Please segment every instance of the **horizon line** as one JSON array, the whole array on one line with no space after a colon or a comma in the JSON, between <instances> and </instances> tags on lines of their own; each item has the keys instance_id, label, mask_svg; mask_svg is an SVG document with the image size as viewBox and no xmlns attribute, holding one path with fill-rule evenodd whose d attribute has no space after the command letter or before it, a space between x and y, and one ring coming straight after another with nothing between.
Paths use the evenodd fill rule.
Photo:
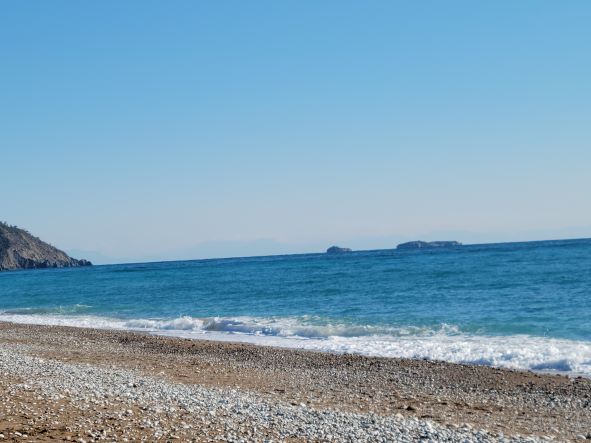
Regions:
<instances>
[{"instance_id":1,"label":"horizon line","mask_svg":"<svg viewBox=\"0 0 591 443\"><path fill-rule=\"evenodd\" d=\"M144 264L170 263L177 262L207 261L220 260L249 259L258 258L281 257L312 255L330 255L325 251L320 252L311 252L289 253L280 254L235 256L215 257L188 259L183 259L140 261L135 261L114 263L92 264L93 267L102 266L127 265ZM476 246L498 245L522 243L562 242L561 241L569 242L572 241L591 240L591 237L579 237L577 238L541 239L536 240L518 241L489 242L477 243L469 243L465 244L460 242L457 248ZM384 251L396 251L398 246L391 248L365 249L357 249L346 253L343 255L354 253ZM436 241L450 241L448 240L433 240ZM409 242L418 241L423 240L412 240ZM441 250L436 248L434 250ZM402 251L407 252L408 250Z\"/></svg>"}]
</instances>

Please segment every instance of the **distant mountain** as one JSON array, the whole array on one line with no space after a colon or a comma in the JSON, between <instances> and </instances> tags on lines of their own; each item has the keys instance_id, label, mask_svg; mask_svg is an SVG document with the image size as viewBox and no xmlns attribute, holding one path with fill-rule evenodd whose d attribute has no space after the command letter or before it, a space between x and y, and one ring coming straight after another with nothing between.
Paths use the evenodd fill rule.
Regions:
<instances>
[{"instance_id":1,"label":"distant mountain","mask_svg":"<svg viewBox=\"0 0 591 443\"><path fill-rule=\"evenodd\" d=\"M435 241L431 242L419 241L412 241L410 242L402 243L397 246L397 249L423 249L442 248L446 248L462 246L462 243L455 241Z\"/></svg>"},{"instance_id":2,"label":"distant mountain","mask_svg":"<svg viewBox=\"0 0 591 443\"><path fill-rule=\"evenodd\" d=\"M70 257L65 253L35 237L25 230L0 222L0 271L22 269L51 268L90 266L91 262L83 259L79 260Z\"/></svg>"}]
</instances>

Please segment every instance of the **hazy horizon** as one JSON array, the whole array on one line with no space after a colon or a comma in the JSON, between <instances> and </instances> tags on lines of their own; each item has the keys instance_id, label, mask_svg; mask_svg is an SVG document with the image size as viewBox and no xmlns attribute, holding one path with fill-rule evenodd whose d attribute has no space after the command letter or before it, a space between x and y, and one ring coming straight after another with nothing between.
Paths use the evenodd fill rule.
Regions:
<instances>
[{"instance_id":1,"label":"hazy horizon","mask_svg":"<svg viewBox=\"0 0 591 443\"><path fill-rule=\"evenodd\" d=\"M329 246L349 247L355 251L362 251L395 249L399 243L416 240L434 241L439 240L456 240L466 245L530 242L543 241L578 240L587 238L587 229L573 230L572 236L567 234L538 238L525 238L513 237L504 239L488 238L474 234L461 236L444 236L433 234L410 238L396 237L385 239L364 239L351 241L304 245L287 244L263 239L245 242L215 241L194 245L181 250L171 251L152 256L136 257L109 257L95 251L88 251L73 249L65 251L70 255L76 258L84 258L90 260L95 264L147 263L165 261L179 261L209 259L239 258L282 255L324 253ZM575 235L578 231L581 235Z\"/></svg>"},{"instance_id":2,"label":"hazy horizon","mask_svg":"<svg viewBox=\"0 0 591 443\"><path fill-rule=\"evenodd\" d=\"M0 137L2 168L0 183L7 192L0 217L70 253L85 252L98 263L319 252L334 244L360 249L385 249L403 241L448 239L476 243L591 237L591 207L584 202L585 189L591 189L591 86L591 29L591 4L580 1L561 3L538 1L483 3L460 1L443 4L324 2L193 3L121 2L79 3L60 1L48 3L5 3L0 21L1 80Z\"/></svg>"}]
</instances>

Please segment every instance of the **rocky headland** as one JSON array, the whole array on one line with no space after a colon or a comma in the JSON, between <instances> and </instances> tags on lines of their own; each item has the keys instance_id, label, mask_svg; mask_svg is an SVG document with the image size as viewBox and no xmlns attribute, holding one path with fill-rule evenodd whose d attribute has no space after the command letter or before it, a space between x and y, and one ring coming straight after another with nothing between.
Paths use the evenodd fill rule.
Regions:
<instances>
[{"instance_id":1,"label":"rocky headland","mask_svg":"<svg viewBox=\"0 0 591 443\"><path fill-rule=\"evenodd\" d=\"M30 234L28 231L0 222L0 271L22 269L55 268L88 266L92 263L84 259L80 260L69 257L66 253L58 249Z\"/></svg>"}]
</instances>

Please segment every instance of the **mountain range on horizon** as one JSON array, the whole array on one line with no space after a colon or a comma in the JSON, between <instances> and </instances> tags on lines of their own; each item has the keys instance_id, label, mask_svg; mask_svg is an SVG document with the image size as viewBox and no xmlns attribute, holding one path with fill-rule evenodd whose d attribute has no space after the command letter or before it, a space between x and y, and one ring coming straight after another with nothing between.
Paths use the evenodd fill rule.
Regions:
<instances>
[{"instance_id":1,"label":"mountain range on horizon","mask_svg":"<svg viewBox=\"0 0 591 443\"><path fill-rule=\"evenodd\" d=\"M0 270L87 266L87 264L105 264L193 260L213 258L244 257L300 254L324 252L330 240L323 242L318 241L299 244L268 239L249 240L226 240L202 242L182 248L147 255L129 256L113 255L99 251L73 248L58 249L34 236L26 230L0 221ZM584 238L590 237L591 228L580 228L561 232L541 232L534 238L529 238L518 235L509 235L505 238L491 234L487 235L471 232L442 231L418 235L414 238L403 236L393 236L344 240L336 242L356 251L387 249L395 249L397 244L414 241L418 238L428 242L443 238L455 238L467 244L502 243ZM71 257L84 257L84 259L76 259Z\"/></svg>"},{"instance_id":2,"label":"mountain range on horizon","mask_svg":"<svg viewBox=\"0 0 591 443\"><path fill-rule=\"evenodd\" d=\"M151 262L236 257L244 257L316 253L322 253L332 244L342 245L356 251L386 249L395 248L397 244L420 239L429 242L444 238L456 239L464 244L484 244L591 238L591 227L584 226L570 229L558 230L541 230L529 235L517 232L504 234L471 232L467 231L444 231L420 233L412 236L402 235L330 239L301 242L285 241L270 239L236 240L223 240L199 242L180 248L173 248L163 251L157 251L147 254L119 254L97 250L90 248L66 248L67 253L75 257L84 257L96 264L105 264Z\"/></svg>"}]
</instances>

